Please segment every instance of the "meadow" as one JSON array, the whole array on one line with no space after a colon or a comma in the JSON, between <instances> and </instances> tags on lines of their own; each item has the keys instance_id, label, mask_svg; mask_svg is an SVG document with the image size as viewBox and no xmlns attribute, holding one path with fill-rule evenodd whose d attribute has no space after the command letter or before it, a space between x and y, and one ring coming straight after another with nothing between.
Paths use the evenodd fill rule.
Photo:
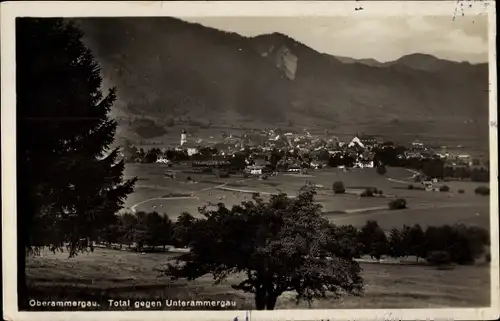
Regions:
<instances>
[{"instance_id":1,"label":"meadow","mask_svg":"<svg viewBox=\"0 0 500 321\"><path fill-rule=\"evenodd\" d=\"M236 300L236 309L252 309L254 304L252 295L233 290L230 285L236 283L241 279L238 275L233 275L223 284L213 286L212 279L208 276L192 281L179 280L175 281L158 273L154 270L173 257L166 254L154 253L143 254L132 252L103 249L97 249L91 253L79 255L73 258L68 258L66 253L52 253L44 252L42 256L29 258L26 271L30 286L31 299L73 299L98 300L101 304L101 309L107 309L107 299L156 300ZM459 266L446 270L428 266L361 263L363 277L365 281L365 293L362 297L345 296L338 300L330 297L313 302L311 308L430 308L453 307L477 307L489 305L489 266L479 263L474 266ZM295 296L293 292L286 292L278 300L277 309L302 308L310 308L305 301L295 305Z\"/></svg>"},{"instance_id":2,"label":"meadow","mask_svg":"<svg viewBox=\"0 0 500 321\"><path fill-rule=\"evenodd\" d=\"M378 175L374 169L356 169L345 172L340 169L311 170L307 176L283 174L266 180L248 179L236 175L219 180L213 174L193 174L187 165L171 168L158 164L128 164L126 171L126 177L138 176L139 180L134 193L127 200L125 211L154 211L167 214L174 220L183 210L196 215L198 207L211 202L222 202L229 206L252 198L251 192L260 192L264 200L271 193L284 192L292 196L296 195L301 186L308 182L316 185L318 193L316 199L323 207L325 217L339 225L351 224L359 228L369 220L376 220L383 229L400 228L404 225L420 224L424 228L429 225L439 225L461 223L489 228L489 197L474 195L474 189L481 184L468 182L447 182L451 192L429 192L418 190L408 190L407 185L413 183L413 172L400 168L389 168L385 176ZM93 252L68 258L66 253L43 252L41 256L28 258L26 269L30 298L42 300L59 299L96 300L102 303L98 309L109 309L106 299L157 300L227 300L236 302L235 309L253 309L254 303L252 295L232 289L230 285L242 280L239 275L232 275L224 284L214 285L211 276L205 276L194 281L174 280L160 274L157 270L177 254L161 253L143 253L97 248ZM455 266L445 269L422 265L402 265L361 262L366 293L360 297L345 296L337 300L330 297L313 302L311 308L417 308L472 307L488 306L490 298L490 268L482 259L472 266ZM286 292L278 300L276 309L309 308L305 301L296 305L294 292ZM408 200L408 208L403 210L388 210L387 203L396 197ZM384 191L383 197L359 197L360 192L368 187L375 187ZM334 181L343 180L347 194L334 194L331 187ZM168 170L176 171L176 179L163 178L163 173ZM458 189L464 189L464 194L457 193Z\"/></svg>"},{"instance_id":3,"label":"meadow","mask_svg":"<svg viewBox=\"0 0 500 321\"><path fill-rule=\"evenodd\" d=\"M441 183L450 186L450 192L430 192L418 190L408 190L408 184L419 185L413 181L414 172L401 168L389 168L383 177L372 168L345 170L334 168L312 170L306 175L282 173L267 180L252 178L245 179L239 175L218 179L215 175L192 173L187 165L170 168L160 164L127 164L126 177L138 176L139 180L133 193L127 199L124 211L157 211L174 219L184 211L196 215L200 206L222 202L228 207L251 199L253 192L258 193L265 199L274 193L284 192L291 196L296 195L301 187L308 182L317 186L316 202L322 205L325 216L332 221L339 224L351 224L357 227L364 225L367 220L377 220L382 228L389 229L394 227L401 228L403 224L437 225L461 223L489 228L489 197L474 194L475 187L485 184L462 181ZM388 210L387 204L393 198L405 198L408 203L408 209L397 211ZM360 193L367 187L374 187L383 191L382 197L360 197ZM333 194L332 185L334 181L343 181L346 188L346 194ZM176 171L176 179L163 178L163 173L168 170ZM459 189L465 190L463 194L458 193Z\"/></svg>"}]
</instances>

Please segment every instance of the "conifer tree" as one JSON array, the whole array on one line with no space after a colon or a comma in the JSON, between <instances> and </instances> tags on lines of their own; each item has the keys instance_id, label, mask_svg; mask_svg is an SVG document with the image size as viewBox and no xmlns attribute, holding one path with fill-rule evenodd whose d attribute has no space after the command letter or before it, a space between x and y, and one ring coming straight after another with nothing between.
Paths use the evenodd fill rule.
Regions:
<instances>
[{"instance_id":1,"label":"conifer tree","mask_svg":"<svg viewBox=\"0 0 500 321\"><path fill-rule=\"evenodd\" d=\"M118 150L109 148L113 142L117 124L108 114L116 98L116 90L112 88L106 96L102 95L100 69L89 49L82 42L82 33L73 23L55 18L18 18L16 23L17 157L17 191L18 253L18 292L21 305L26 304L24 274L26 255L36 253L41 247L48 247L54 251L66 248L70 256L89 249L97 235L103 228L114 221L114 215L122 206L127 195L132 192L136 179L123 181L124 162L117 162Z\"/></svg>"}]
</instances>

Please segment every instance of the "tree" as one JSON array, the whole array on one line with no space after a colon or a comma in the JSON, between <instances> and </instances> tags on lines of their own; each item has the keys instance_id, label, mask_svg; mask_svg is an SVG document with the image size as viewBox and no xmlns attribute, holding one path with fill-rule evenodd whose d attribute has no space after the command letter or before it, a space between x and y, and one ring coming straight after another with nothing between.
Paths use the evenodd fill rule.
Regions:
<instances>
[{"instance_id":1,"label":"tree","mask_svg":"<svg viewBox=\"0 0 500 321\"><path fill-rule=\"evenodd\" d=\"M156 212L151 212L146 215L146 232L145 243L152 247L153 252L156 246L162 245L162 236L163 230L162 226L163 224L163 220L161 216Z\"/></svg>"},{"instance_id":2,"label":"tree","mask_svg":"<svg viewBox=\"0 0 500 321\"><path fill-rule=\"evenodd\" d=\"M322 216L320 206L314 203L315 192L311 187L302 189L297 197L292 199L283 194L272 196L267 203L255 195L252 201L247 201L228 209L221 203L216 210L200 209L203 219L198 219L191 229L189 238L190 252L180 256L178 264L170 264L165 273L175 278L195 279L210 273L218 284L232 274L239 273L244 276L244 280L233 288L254 294L256 310L273 310L280 294L286 291L297 291L296 299L310 302L317 298L322 298L329 292L338 297L345 292L358 296L363 290L363 281L360 275L360 266L353 258L353 253L346 244L344 237L338 234L338 229Z\"/></svg>"},{"instance_id":3,"label":"tree","mask_svg":"<svg viewBox=\"0 0 500 321\"><path fill-rule=\"evenodd\" d=\"M459 264L471 264L475 262L475 260L485 253L485 247L490 245L489 232L482 228L472 226L471 228L463 224L457 224L452 227L453 233L453 241L451 247L450 253L452 261Z\"/></svg>"},{"instance_id":4,"label":"tree","mask_svg":"<svg viewBox=\"0 0 500 321\"><path fill-rule=\"evenodd\" d=\"M425 238L425 234L423 230L419 224L415 224L417 225L412 226L409 232L408 237L409 237L408 241L409 249L408 254L416 256L417 263L419 258L426 258L427 254L425 243L426 239Z\"/></svg>"},{"instance_id":5,"label":"tree","mask_svg":"<svg viewBox=\"0 0 500 321\"><path fill-rule=\"evenodd\" d=\"M123 181L124 162L117 162L118 149L108 150L113 142L117 123L108 116L116 97L116 91L112 88L104 98L101 88L100 70L91 53L81 41L82 33L72 24L56 18L22 18L16 20L16 48L17 134L18 206L17 221L23 223L18 225L18 271L18 295L20 308L26 306L25 255L36 253L42 247L48 247L54 251L67 246L69 257L90 249L100 230L123 205L125 197L132 192L136 179Z\"/></svg>"},{"instance_id":6,"label":"tree","mask_svg":"<svg viewBox=\"0 0 500 321\"><path fill-rule=\"evenodd\" d=\"M404 242L403 233L397 229L393 228L390 233L388 243L389 241L389 252L391 256L397 258L406 256L406 250Z\"/></svg>"},{"instance_id":7,"label":"tree","mask_svg":"<svg viewBox=\"0 0 500 321\"><path fill-rule=\"evenodd\" d=\"M450 190L449 186L447 185L442 185L441 187L440 185L439 191L444 192L449 192Z\"/></svg>"},{"instance_id":8,"label":"tree","mask_svg":"<svg viewBox=\"0 0 500 321\"><path fill-rule=\"evenodd\" d=\"M173 227L173 223L167 215L162 215L161 218L160 228L159 230L160 234L159 239L159 245L163 246L164 251L166 246L166 245L171 244L171 243L174 239Z\"/></svg>"},{"instance_id":9,"label":"tree","mask_svg":"<svg viewBox=\"0 0 500 321\"><path fill-rule=\"evenodd\" d=\"M146 163L154 163L156 162L158 158L158 154L153 150L151 150L147 152L143 159L143 162Z\"/></svg>"},{"instance_id":10,"label":"tree","mask_svg":"<svg viewBox=\"0 0 500 321\"><path fill-rule=\"evenodd\" d=\"M138 221L136 215L129 213L125 213L121 215L120 220L120 237L121 235L120 243L125 244L126 244L130 247L134 241L134 237L136 226L137 228Z\"/></svg>"},{"instance_id":11,"label":"tree","mask_svg":"<svg viewBox=\"0 0 500 321\"><path fill-rule=\"evenodd\" d=\"M109 246L113 243L115 243L121 238L119 233L123 230L120 229L120 223L119 218L115 215L110 217L109 217L106 224L102 227L99 233L99 235L105 243Z\"/></svg>"},{"instance_id":12,"label":"tree","mask_svg":"<svg viewBox=\"0 0 500 321\"><path fill-rule=\"evenodd\" d=\"M448 265L451 263L451 259L450 254L446 251L433 251L428 254L426 260L430 265L437 266Z\"/></svg>"},{"instance_id":13,"label":"tree","mask_svg":"<svg viewBox=\"0 0 500 321\"><path fill-rule=\"evenodd\" d=\"M337 181L335 182L334 182L332 187L335 194L341 194L345 193L345 189L344 185L342 181Z\"/></svg>"},{"instance_id":14,"label":"tree","mask_svg":"<svg viewBox=\"0 0 500 321\"><path fill-rule=\"evenodd\" d=\"M178 245L185 247L189 246L189 243L191 239L190 233L193 229L196 219L190 214L184 211L177 219L174 225L173 229L174 237Z\"/></svg>"},{"instance_id":15,"label":"tree","mask_svg":"<svg viewBox=\"0 0 500 321\"><path fill-rule=\"evenodd\" d=\"M391 200L389 203L389 209L394 210L403 209L407 208L407 204L405 199L394 199L396 200Z\"/></svg>"},{"instance_id":16,"label":"tree","mask_svg":"<svg viewBox=\"0 0 500 321\"><path fill-rule=\"evenodd\" d=\"M387 170L385 166L383 165L379 165L381 166L377 166L376 170L379 175L385 175L387 172Z\"/></svg>"},{"instance_id":17,"label":"tree","mask_svg":"<svg viewBox=\"0 0 500 321\"><path fill-rule=\"evenodd\" d=\"M476 188L475 191L476 194L483 195L485 196L490 195L490 188L486 186L480 186Z\"/></svg>"},{"instance_id":18,"label":"tree","mask_svg":"<svg viewBox=\"0 0 500 321\"><path fill-rule=\"evenodd\" d=\"M384 232L380 227L376 221L367 221L365 225L362 228L359 234L359 239L363 248L363 253L367 254L379 260L383 255L388 253L389 251L387 238Z\"/></svg>"},{"instance_id":19,"label":"tree","mask_svg":"<svg viewBox=\"0 0 500 321\"><path fill-rule=\"evenodd\" d=\"M136 218L136 223L135 227L133 231L133 240L136 244L136 251L142 251L143 247L147 244L148 240L148 232L147 215L149 215L145 212L141 211L135 214Z\"/></svg>"}]
</instances>

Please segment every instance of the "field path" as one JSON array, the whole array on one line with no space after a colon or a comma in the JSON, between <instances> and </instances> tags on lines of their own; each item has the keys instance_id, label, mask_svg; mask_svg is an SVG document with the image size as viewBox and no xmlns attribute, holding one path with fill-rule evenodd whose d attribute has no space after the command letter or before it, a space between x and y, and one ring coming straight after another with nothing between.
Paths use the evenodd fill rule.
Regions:
<instances>
[{"instance_id":1,"label":"field path","mask_svg":"<svg viewBox=\"0 0 500 321\"><path fill-rule=\"evenodd\" d=\"M138 203L137 203L131 207L131 211L134 213L136 213L136 207L150 201L157 200L171 200L190 199L199 199L198 197L192 196L186 196L184 197L158 197L145 200Z\"/></svg>"},{"instance_id":2,"label":"field path","mask_svg":"<svg viewBox=\"0 0 500 321\"><path fill-rule=\"evenodd\" d=\"M131 207L131 211L136 214L136 207L138 206L154 200L172 200L191 199L195 199L199 200L199 197L195 196L194 197L194 192L193 196L177 197L157 197L144 200L135 204ZM218 185L211 187L205 188L198 191L196 192L203 192L211 190L216 189L224 188L227 184L232 183L236 183L245 181L246 179L245 179L233 182L228 182Z\"/></svg>"},{"instance_id":3,"label":"field path","mask_svg":"<svg viewBox=\"0 0 500 321\"><path fill-rule=\"evenodd\" d=\"M385 206L383 207L346 210L346 214L353 214L357 213L357 215L338 215L341 217L332 218L332 221L336 223L336 222L343 221L351 219L355 216L360 218L360 216L365 217L385 215L399 215L402 213L406 213L414 211L418 211L427 209L446 208L465 208L470 207L474 208L478 207L478 204L461 203L463 204L444 204L438 205L420 204L401 210L390 210ZM488 204L483 205L488 207Z\"/></svg>"},{"instance_id":4,"label":"field path","mask_svg":"<svg viewBox=\"0 0 500 321\"><path fill-rule=\"evenodd\" d=\"M386 178L387 180L392 182L404 184L409 184L413 182L407 181L399 180L391 178ZM405 169L408 171L414 174L413 176L405 178L406 180L410 180L415 178L417 176L421 174L417 171L409 169Z\"/></svg>"},{"instance_id":5,"label":"field path","mask_svg":"<svg viewBox=\"0 0 500 321\"><path fill-rule=\"evenodd\" d=\"M412 182L406 181L397 180L392 178L387 178L387 180L392 182L404 184L409 184Z\"/></svg>"}]
</instances>

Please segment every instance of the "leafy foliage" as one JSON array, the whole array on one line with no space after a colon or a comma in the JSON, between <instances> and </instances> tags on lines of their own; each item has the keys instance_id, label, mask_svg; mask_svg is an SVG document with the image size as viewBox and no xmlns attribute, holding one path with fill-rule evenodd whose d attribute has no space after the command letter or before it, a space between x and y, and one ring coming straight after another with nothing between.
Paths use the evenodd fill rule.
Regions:
<instances>
[{"instance_id":1,"label":"leafy foliage","mask_svg":"<svg viewBox=\"0 0 500 321\"><path fill-rule=\"evenodd\" d=\"M381 166L377 166L376 169L377 173L380 175L385 175L387 172L387 170L385 166L383 165L379 165Z\"/></svg>"},{"instance_id":2,"label":"leafy foliage","mask_svg":"<svg viewBox=\"0 0 500 321\"><path fill-rule=\"evenodd\" d=\"M367 188L359 195L362 197L372 197L380 193L379 192L376 188L369 187L371 188Z\"/></svg>"},{"instance_id":3,"label":"leafy foliage","mask_svg":"<svg viewBox=\"0 0 500 321\"><path fill-rule=\"evenodd\" d=\"M439 191L442 192L448 192L450 191L450 187L447 185L443 185L439 187Z\"/></svg>"},{"instance_id":4,"label":"leafy foliage","mask_svg":"<svg viewBox=\"0 0 500 321\"><path fill-rule=\"evenodd\" d=\"M394 210L401 209L405 209L407 206L407 204L405 199L394 199L396 200L391 200L389 203L389 209Z\"/></svg>"},{"instance_id":5,"label":"leafy foliage","mask_svg":"<svg viewBox=\"0 0 500 321\"><path fill-rule=\"evenodd\" d=\"M231 274L242 273L245 277L244 281L232 287L255 294L256 309L274 309L277 298L285 291L297 291L296 299L310 302L315 299L324 297L329 293L336 297L340 296L342 291L356 295L362 294L363 283L358 263L353 260L358 251L355 238L348 237L356 234L353 227L336 227L321 216L320 206L314 203L315 190L306 186L295 199L289 198L284 194L273 196L267 203L255 195L252 201L244 202L229 209L220 203L216 209L200 208L200 212L205 218L195 220L188 234L184 234L189 240L191 252L180 257L178 265L170 265L165 274L175 277L195 279L206 274L212 274L216 283L221 282Z\"/></svg>"},{"instance_id":6,"label":"leafy foliage","mask_svg":"<svg viewBox=\"0 0 500 321\"><path fill-rule=\"evenodd\" d=\"M490 195L490 188L486 186L480 186L475 189L475 193L481 195Z\"/></svg>"},{"instance_id":7,"label":"leafy foliage","mask_svg":"<svg viewBox=\"0 0 500 321\"><path fill-rule=\"evenodd\" d=\"M445 251L432 251L434 252L430 252L426 259L427 262L431 265L439 266L443 265L447 265L451 263L451 258L449 253Z\"/></svg>"},{"instance_id":8,"label":"leafy foliage","mask_svg":"<svg viewBox=\"0 0 500 321\"><path fill-rule=\"evenodd\" d=\"M344 185L342 181L337 181L333 183L333 190L335 194L341 194L345 193L345 189Z\"/></svg>"},{"instance_id":9,"label":"leafy foliage","mask_svg":"<svg viewBox=\"0 0 500 321\"><path fill-rule=\"evenodd\" d=\"M388 245L388 241L386 236L383 230L381 229L376 221L368 221L365 225L361 230L359 234L359 239L361 244L363 248L363 252L377 259L380 259L382 255L389 253Z\"/></svg>"}]
</instances>

